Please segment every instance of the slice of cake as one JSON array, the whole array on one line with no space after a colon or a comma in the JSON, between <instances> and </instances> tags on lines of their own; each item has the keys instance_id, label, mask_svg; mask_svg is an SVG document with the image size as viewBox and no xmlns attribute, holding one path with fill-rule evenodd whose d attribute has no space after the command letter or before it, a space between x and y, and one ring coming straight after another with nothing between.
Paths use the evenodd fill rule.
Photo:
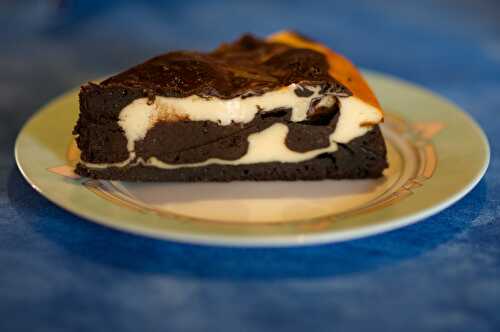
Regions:
<instances>
[{"instance_id":1,"label":"slice of cake","mask_svg":"<svg viewBox=\"0 0 500 332\"><path fill-rule=\"evenodd\" d=\"M378 125L383 120L383 113L374 95L356 68L346 59L322 45L291 32L281 32L263 41L247 34L233 43L225 44L208 53L185 51L173 52L158 56L97 84L92 83L82 86L80 94L80 114L74 133L82 157L75 170L80 175L100 179L144 181L221 181L244 180L307 180L380 177L387 166L385 144Z\"/></svg>"}]
</instances>

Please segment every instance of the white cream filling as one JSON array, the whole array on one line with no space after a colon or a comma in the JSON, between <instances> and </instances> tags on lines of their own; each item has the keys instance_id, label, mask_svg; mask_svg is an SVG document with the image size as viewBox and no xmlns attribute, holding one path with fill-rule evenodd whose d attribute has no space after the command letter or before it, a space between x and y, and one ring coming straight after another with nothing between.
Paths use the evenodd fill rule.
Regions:
<instances>
[{"instance_id":1,"label":"white cream filling","mask_svg":"<svg viewBox=\"0 0 500 332\"><path fill-rule=\"evenodd\" d=\"M336 98L330 95L319 96L320 87L306 87L314 93L308 97L300 97L295 94L296 84L292 84L287 87L279 90L268 92L263 95L244 98L240 97L226 100L213 97L205 98L193 95L185 98L174 98L157 96L153 102L149 104L147 98L136 99L122 110L119 116L119 124L124 131L128 141L127 147L130 153L129 158L123 162L111 164L103 164L83 163L89 168L122 167L130 163L135 157L134 147L136 142L144 138L149 130L159 121L176 121L180 119L188 119L192 121L213 121L225 126L234 123L247 123L253 120L257 112L265 112L280 108L288 108L292 109L291 121L298 122L305 120L311 101L316 98L322 98L317 106L331 107L336 102ZM145 161L140 159L135 163L167 169L202 166L212 164L238 165L278 161L283 162L298 162L311 159L322 153L337 151L337 143L347 143L353 139L363 135L371 129L373 124L379 123L382 118L381 111L353 96L349 97L338 97L340 114L335 130L330 136L330 145L325 148L308 151L303 153L290 150L285 143L288 127L278 122L264 131L248 135L249 147L247 153L237 160L210 159L200 163L184 164L167 164L153 157Z\"/></svg>"},{"instance_id":2,"label":"white cream filling","mask_svg":"<svg viewBox=\"0 0 500 332\"><path fill-rule=\"evenodd\" d=\"M353 139L362 136L372 129L373 125L379 123L382 119L382 115L380 111L374 107L355 97L338 98L340 105L339 104L340 115L334 132L331 137L332 140L339 143L347 143Z\"/></svg>"},{"instance_id":3,"label":"white cream filling","mask_svg":"<svg viewBox=\"0 0 500 332\"><path fill-rule=\"evenodd\" d=\"M252 121L258 112L270 111L280 107L292 108L291 121L298 122L306 119L309 106L312 100L319 97L320 86L308 87L313 93L310 97L298 97L294 91L300 87L296 84L292 84L287 87L281 89L268 92L262 95L243 98L239 97L231 99L222 99L214 97L202 97L194 95L183 98L179 98L156 96L153 102L148 104L148 98L138 98L124 108L119 115L119 124L123 129L128 140L128 150L133 151L135 142L144 138L149 130L159 121L176 121L180 119L188 119L192 121L210 121L225 125L233 123L247 123ZM320 106L331 107L336 102L334 96L322 96Z\"/></svg>"}]
</instances>

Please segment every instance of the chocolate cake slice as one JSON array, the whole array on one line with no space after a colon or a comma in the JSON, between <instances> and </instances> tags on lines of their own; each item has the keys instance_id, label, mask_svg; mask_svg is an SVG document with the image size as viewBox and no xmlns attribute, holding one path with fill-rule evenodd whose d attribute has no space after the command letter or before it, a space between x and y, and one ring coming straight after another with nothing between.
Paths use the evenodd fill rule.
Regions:
<instances>
[{"instance_id":1,"label":"chocolate cake slice","mask_svg":"<svg viewBox=\"0 0 500 332\"><path fill-rule=\"evenodd\" d=\"M291 32L282 32L262 40L247 34L232 43L222 45L210 53L186 51L171 52L156 57L97 84L92 83L82 86L80 93L80 114L74 132L82 157L75 170L80 175L99 179L145 181L221 181L244 180L308 180L380 177L387 166L385 144L378 125L383 120L383 113L374 95L356 68L346 59L322 45Z\"/></svg>"}]
</instances>

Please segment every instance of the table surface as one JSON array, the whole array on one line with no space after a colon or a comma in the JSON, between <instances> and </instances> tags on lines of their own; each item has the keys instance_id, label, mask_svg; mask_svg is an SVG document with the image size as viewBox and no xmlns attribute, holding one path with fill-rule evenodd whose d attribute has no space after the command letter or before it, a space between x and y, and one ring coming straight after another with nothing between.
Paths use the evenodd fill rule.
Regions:
<instances>
[{"instance_id":1,"label":"table surface","mask_svg":"<svg viewBox=\"0 0 500 332\"><path fill-rule=\"evenodd\" d=\"M0 3L0 142L0 331L177 331L374 331L498 331L500 327L500 144L500 121L500 2L496 1L332 1L216 1L143 2L95 1L9 1ZM13 148L15 138L23 123L45 102L82 82L115 72L163 51L181 48L208 49L247 30L262 36L284 28L294 28L325 43L351 58L359 66L392 74L417 83L447 97L469 112L486 131L492 147L492 160L486 176L471 193L450 208L421 223L389 233L345 243L285 249L251 249L206 247L155 240L115 231L90 223L57 207L35 192L22 178L14 163Z\"/></svg>"}]
</instances>

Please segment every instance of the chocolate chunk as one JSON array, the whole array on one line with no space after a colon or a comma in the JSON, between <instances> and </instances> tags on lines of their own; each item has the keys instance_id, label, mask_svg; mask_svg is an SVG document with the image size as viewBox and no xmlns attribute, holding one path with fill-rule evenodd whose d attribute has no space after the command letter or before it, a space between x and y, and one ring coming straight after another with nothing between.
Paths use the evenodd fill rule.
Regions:
<instances>
[{"instance_id":1,"label":"chocolate chunk","mask_svg":"<svg viewBox=\"0 0 500 332\"><path fill-rule=\"evenodd\" d=\"M288 123L291 116L291 109L277 108L277 109L259 114L251 122L244 124L234 124L222 126L210 121L192 121L160 122L147 132L146 138L135 143L137 157L147 160L151 157L155 157L163 162L173 164L182 164L203 162L211 158L216 158L226 160L235 160L244 156L248 149L248 136L254 133L261 132L276 123ZM323 135L320 131L316 135Z\"/></svg>"},{"instance_id":2,"label":"chocolate chunk","mask_svg":"<svg viewBox=\"0 0 500 332\"><path fill-rule=\"evenodd\" d=\"M301 85L298 85L294 92L298 97L310 97L314 92L308 89Z\"/></svg>"}]
</instances>

